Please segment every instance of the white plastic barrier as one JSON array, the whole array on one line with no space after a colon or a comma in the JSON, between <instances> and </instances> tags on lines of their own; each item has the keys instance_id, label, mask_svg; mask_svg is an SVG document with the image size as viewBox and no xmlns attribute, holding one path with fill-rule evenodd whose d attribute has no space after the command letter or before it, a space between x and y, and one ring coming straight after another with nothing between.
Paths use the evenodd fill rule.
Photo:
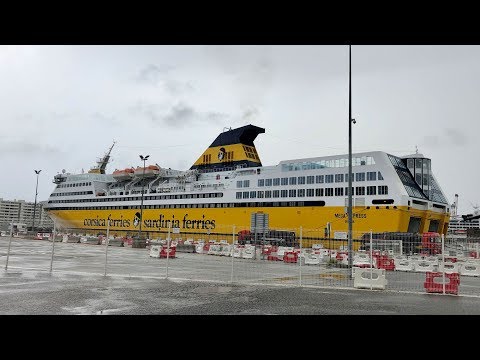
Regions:
<instances>
[{"instance_id":1,"label":"white plastic barrier","mask_svg":"<svg viewBox=\"0 0 480 360\"><path fill-rule=\"evenodd\" d=\"M320 263L320 255L309 253L311 254L305 254L304 257L305 261L304 262L305 265L319 265Z\"/></svg>"},{"instance_id":2,"label":"white plastic barrier","mask_svg":"<svg viewBox=\"0 0 480 360\"><path fill-rule=\"evenodd\" d=\"M64 234L62 238L62 242L67 243L68 241L68 235L66 234Z\"/></svg>"},{"instance_id":3,"label":"white plastic barrier","mask_svg":"<svg viewBox=\"0 0 480 360\"><path fill-rule=\"evenodd\" d=\"M221 244L224 245L222 244L228 245L228 241L226 240L220 240L220 244Z\"/></svg>"},{"instance_id":4,"label":"white plastic barrier","mask_svg":"<svg viewBox=\"0 0 480 360\"><path fill-rule=\"evenodd\" d=\"M210 246L207 254L210 255L220 255L221 253L221 245L217 244L211 244Z\"/></svg>"},{"instance_id":5,"label":"white plastic barrier","mask_svg":"<svg viewBox=\"0 0 480 360\"><path fill-rule=\"evenodd\" d=\"M395 260L395 271L413 271L415 270L415 266L414 261L410 260Z\"/></svg>"},{"instance_id":6,"label":"white plastic barrier","mask_svg":"<svg viewBox=\"0 0 480 360\"><path fill-rule=\"evenodd\" d=\"M426 261L431 263L435 265L438 265L439 263L439 259L435 256L427 256L423 259Z\"/></svg>"},{"instance_id":7,"label":"white plastic barrier","mask_svg":"<svg viewBox=\"0 0 480 360\"><path fill-rule=\"evenodd\" d=\"M159 258L160 256L160 252L162 248L162 246L160 245L152 245L150 248L150 252L149 256L155 258Z\"/></svg>"},{"instance_id":8,"label":"white plastic barrier","mask_svg":"<svg viewBox=\"0 0 480 360\"><path fill-rule=\"evenodd\" d=\"M354 288L375 289L385 289L387 282L385 275L385 269L366 269L354 268Z\"/></svg>"},{"instance_id":9,"label":"white plastic barrier","mask_svg":"<svg viewBox=\"0 0 480 360\"><path fill-rule=\"evenodd\" d=\"M231 256L231 252L232 250L231 246L227 244L228 245L222 245L221 251L220 255L225 256Z\"/></svg>"},{"instance_id":10,"label":"white plastic barrier","mask_svg":"<svg viewBox=\"0 0 480 360\"><path fill-rule=\"evenodd\" d=\"M255 247L251 246L246 246L243 250L242 254L242 258L249 259L254 259L256 251L255 252Z\"/></svg>"},{"instance_id":11,"label":"white plastic barrier","mask_svg":"<svg viewBox=\"0 0 480 360\"><path fill-rule=\"evenodd\" d=\"M283 259L283 257L285 253L287 248L283 246L279 246L277 250L277 256L279 259Z\"/></svg>"},{"instance_id":12,"label":"white plastic barrier","mask_svg":"<svg viewBox=\"0 0 480 360\"><path fill-rule=\"evenodd\" d=\"M367 254L363 253L356 253L358 254L354 255L352 262L352 265L355 267L370 267L370 258ZM372 266L375 267L375 261L372 261Z\"/></svg>"},{"instance_id":13,"label":"white plastic barrier","mask_svg":"<svg viewBox=\"0 0 480 360\"><path fill-rule=\"evenodd\" d=\"M423 260L423 256L417 255L411 255L413 256L409 256L408 259L415 262L421 261Z\"/></svg>"},{"instance_id":14,"label":"white plastic barrier","mask_svg":"<svg viewBox=\"0 0 480 360\"><path fill-rule=\"evenodd\" d=\"M198 243L200 244L196 244L195 247L195 252L201 254L205 251L203 251L204 244L202 243Z\"/></svg>"},{"instance_id":15,"label":"white plastic barrier","mask_svg":"<svg viewBox=\"0 0 480 360\"><path fill-rule=\"evenodd\" d=\"M439 269L440 272L444 272L449 274L454 273L459 273L460 264L456 262L456 263L449 262L445 262L445 264L440 264Z\"/></svg>"},{"instance_id":16,"label":"white plastic barrier","mask_svg":"<svg viewBox=\"0 0 480 360\"><path fill-rule=\"evenodd\" d=\"M419 272L432 272L436 271L437 265L436 267L433 263L425 261L426 260L422 260L418 261L413 261L414 265L414 271Z\"/></svg>"},{"instance_id":17,"label":"white plastic barrier","mask_svg":"<svg viewBox=\"0 0 480 360\"><path fill-rule=\"evenodd\" d=\"M312 244L312 249L317 250L319 249L323 249L323 244Z\"/></svg>"},{"instance_id":18,"label":"white plastic barrier","mask_svg":"<svg viewBox=\"0 0 480 360\"><path fill-rule=\"evenodd\" d=\"M408 260L408 257L405 255L394 255L393 258L395 262L396 265L397 263L397 262L401 261Z\"/></svg>"},{"instance_id":19,"label":"white plastic barrier","mask_svg":"<svg viewBox=\"0 0 480 360\"><path fill-rule=\"evenodd\" d=\"M187 238L185 242L184 243L185 245L189 245L193 243L194 241L194 239L192 238Z\"/></svg>"},{"instance_id":20,"label":"white plastic barrier","mask_svg":"<svg viewBox=\"0 0 480 360\"><path fill-rule=\"evenodd\" d=\"M480 264L477 262L466 262L460 267L459 272L461 275L470 276L480 276Z\"/></svg>"},{"instance_id":21,"label":"white plastic barrier","mask_svg":"<svg viewBox=\"0 0 480 360\"><path fill-rule=\"evenodd\" d=\"M234 258L241 258L243 254L243 249L244 249L243 247L239 247L237 244L234 248L233 255Z\"/></svg>"}]
</instances>

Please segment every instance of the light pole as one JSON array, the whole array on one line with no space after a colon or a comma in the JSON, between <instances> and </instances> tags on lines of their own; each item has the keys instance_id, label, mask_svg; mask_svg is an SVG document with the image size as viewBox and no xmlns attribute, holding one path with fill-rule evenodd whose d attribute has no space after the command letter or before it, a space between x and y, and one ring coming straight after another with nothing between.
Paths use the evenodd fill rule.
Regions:
<instances>
[{"instance_id":1,"label":"light pole","mask_svg":"<svg viewBox=\"0 0 480 360\"><path fill-rule=\"evenodd\" d=\"M42 171L40 170L34 170L37 175L36 184L35 198L34 207L33 217L32 226L32 230L34 233L35 229L35 223L36 207L38 191L38 183L39 173Z\"/></svg>"},{"instance_id":2,"label":"light pole","mask_svg":"<svg viewBox=\"0 0 480 360\"><path fill-rule=\"evenodd\" d=\"M149 158L149 155L143 156L144 155L139 155L140 159L143 161L144 165L143 167L142 184L141 202L140 223L138 237L139 241L140 239L142 227L143 217L143 203L144 185L145 165L146 160Z\"/></svg>"},{"instance_id":3,"label":"light pole","mask_svg":"<svg viewBox=\"0 0 480 360\"><path fill-rule=\"evenodd\" d=\"M350 278L352 278L352 272L351 274L353 256L352 249L352 198L353 194L352 183L352 129L352 123L356 123L355 119L352 119L352 111L351 88L351 45L349 45L349 118L348 122L349 126L349 152L348 156L349 160L348 162L349 166L348 185L348 267L350 271Z\"/></svg>"}]
</instances>

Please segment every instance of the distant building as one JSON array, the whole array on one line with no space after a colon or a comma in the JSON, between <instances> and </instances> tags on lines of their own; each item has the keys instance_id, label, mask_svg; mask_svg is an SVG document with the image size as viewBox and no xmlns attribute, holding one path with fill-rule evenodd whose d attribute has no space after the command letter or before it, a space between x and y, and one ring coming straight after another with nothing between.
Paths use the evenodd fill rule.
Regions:
<instances>
[{"instance_id":1,"label":"distant building","mask_svg":"<svg viewBox=\"0 0 480 360\"><path fill-rule=\"evenodd\" d=\"M31 229L33 222L34 206L36 205L32 202L27 202L23 200L5 200L0 197L0 229L5 231L10 229L10 225L12 222L19 224L25 224L27 228ZM38 202L37 201L35 213L35 228L53 228L53 222L46 211L43 208L46 201Z\"/></svg>"}]
</instances>

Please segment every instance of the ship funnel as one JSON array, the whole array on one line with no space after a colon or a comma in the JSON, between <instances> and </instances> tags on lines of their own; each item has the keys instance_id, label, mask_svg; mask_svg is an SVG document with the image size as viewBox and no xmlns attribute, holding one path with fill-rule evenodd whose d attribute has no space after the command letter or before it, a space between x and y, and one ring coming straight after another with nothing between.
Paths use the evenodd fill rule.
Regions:
<instances>
[{"instance_id":1,"label":"ship funnel","mask_svg":"<svg viewBox=\"0 0 480 360\"><path fill-rule=\"evenodd\" d=\"M255 147L254 142L258 134L265 133L265 129L252 125L247 125L242 127L225 131L218 135L214 142L210 145L192 166L190 170L196 169L201 170L221 171L230 170L239 167L257 167L262 166L261 162Z\"/></svg>"}]
</instances>

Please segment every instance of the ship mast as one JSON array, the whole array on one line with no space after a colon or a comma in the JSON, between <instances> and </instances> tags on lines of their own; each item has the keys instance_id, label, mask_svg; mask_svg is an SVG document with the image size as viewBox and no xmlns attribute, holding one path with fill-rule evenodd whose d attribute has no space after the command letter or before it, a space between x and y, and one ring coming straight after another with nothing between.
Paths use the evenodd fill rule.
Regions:
<instances>
[{"instance_id":1,"label":"ship mast","mask_svg":"<svg viewBox=\"0 0 480 360\"><path fill-rule=\"evenodd\" d=\"M97 166L92 167L89 171L89 173L92 173L105 174L105 170L107 165L109 162L110 158L110 154L116 142L114 141L113 140L113 144L105 155L97 160Z\"/></svg>"}]
</instances>

